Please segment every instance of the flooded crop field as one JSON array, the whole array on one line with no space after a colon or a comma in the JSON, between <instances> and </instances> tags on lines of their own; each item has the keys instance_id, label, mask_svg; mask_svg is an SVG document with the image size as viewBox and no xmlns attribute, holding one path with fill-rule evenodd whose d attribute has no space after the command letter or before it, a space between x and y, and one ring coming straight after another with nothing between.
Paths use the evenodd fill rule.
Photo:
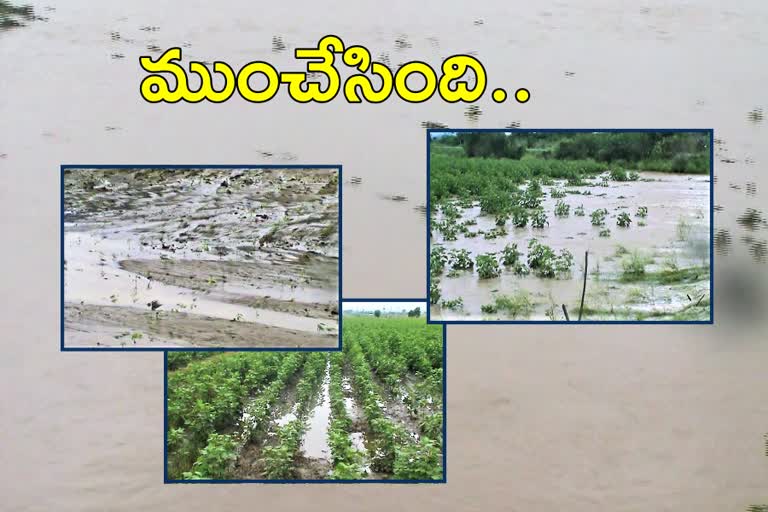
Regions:
<instances>
[{"instance_id":1,"label":"flooded crop field","mask_svg":"<svg viewBox=\"0 0 768 512\"><path fill-rule=\"evenodd\" d=\"M710 137L705 132L578 132L485 132L453 134L449 132L433 142L432 207L430 227L430 315L437 320L505 320L710 321L711 185L709 166Z\"/></svg>"},{"instance_id":2,"label":"flooded crop field","mask_svg":"<svg viewBox=\"0 0 768 512\"><path fill-rule=\"evenodd\" d=\"M68 169L64 170L64 308L65 346L130 347L334 347L338 345L338 272L339 264L338 207L338 169Z\"/></svg>"},{"instance_id":3,"label":"flooded crop field","mask_svg":"<svg viewBox=\"0 0 768 512\"><path fill-rule=\"evenodd\" d=\"M476 319L516 319L565 320L562 304L572 313L579 310L583 284L584 253L589 252L584 320L642 320L665 319L708 320L710 295L709 251L710 228L709 223L710 185L708 176L650 173L641 173L638 182L611 182L609 176L598 176L593 185L570 186L563 180L553 180L540 204L548 218L543 227L515 227L511 222L501 231L494 217L482 214L480 205L472 203L465 208L458 206L459 216L456 222L468 228L450 241L437 230L432 241L432 252L444 249L446 256L455 261L455 255L465 254L475 261L478 255L494 254L503 260L505 248L514 246L519 255L513 260L499 262L499 276L481 279L476 269L458 270L447 264L439 277L440 304L431 305L434 318L449 320ZM532 256L531 239L551 248L557 259L563 250L574 257L568 268L549 279L523 266ZM508 310L496 307L498 297L510 297L513 303ZM596 225L591 222L591 213L606 209L603 221ZM629 226L617 225L621 214L628 214ZM450 308L451 301L461 298L461 306ZM552 198L553 193L566 193L562 199ZM438 223L446 221L443 213L436 216ZM631 265L641 265L639 271Z\"/></svg>"},{"instance_id":4,"label":"flooded crop field","mask_svg":"<svg viewBox=\"0 0 768 512\"><path fill-rule=\"evenodd\" d=\"M170 480L441 480L443 473L443 400L442 327L427 324L424 317L417 318L400 315L377 316L345 311L343 352L208 353L201 357L190 357L187 352L168 354L168 461L168 472Z\"/></svg>"},{"instance_id":5,"label":"flooded crop field","mask_svg":"<svg viewBox=\"0 0 768 512\"><path fill-rule=\"evenodd\" d=\"M733 2L701 0L486 2L419 2L392 0L382 12L381 2L363 1L353 9L334 9L321 2L272 3L269 9L241 0L223 3L134 1L30 0L36 18L12 16L0 39L5 58L0 88L0 203L4 246L0 334L5 344L0 382L8 392L0 406L5 424L1 486L4 508L26 512L95 512L253 510L255 504L274 503L287 512L326 507L341 512L359 510L361 501L373 512L412 507L427 512L459 509L595 512L679 511L738 512L768 502L768 464L763 439L768 429L768 402L764 399L768 317L767 227L768 101L765 95L768 5L764 0ZM715 129L714 326L522 325L450 326L448 399L449 486L366 486L162 485L163 366L161 354L60 353L60 202L59 165L69 162L118 163L342 163L344 167L344 296L419 297L426 292L425 126L473 128L634 127L709 127ZM293 49L312 47L323 34L338 34L346 43L364 45L379 59L393 66L420 59L438 68L445 57L463 52L478 56L489 73L488 87L528 87L533 97L527 104L495 104L487 93L474 105L433 100L416 106L392 98L381 105L297 104L282 93L261 106L236 99L224 104L149 105L139 96L139 57L175 46L184 48L184 62L222 60L238 67L256 59L272 63L278 70L301 70ZM574 251L574 272L583 256Z\"/></svg>"}]
</instances>

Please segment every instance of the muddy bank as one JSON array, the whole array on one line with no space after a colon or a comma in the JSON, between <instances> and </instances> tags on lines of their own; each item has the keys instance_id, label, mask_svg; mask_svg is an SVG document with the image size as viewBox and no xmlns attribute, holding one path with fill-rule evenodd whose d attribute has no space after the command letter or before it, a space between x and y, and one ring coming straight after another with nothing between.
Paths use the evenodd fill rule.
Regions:
<instances>
[{"instance_id":1,"label":"muddy bank","mask_svg":"<svg viewBox=\"0 0 768 512\"><path fill-rule=\"evenodd\" d=\"M114 306L67 304L65 311L65 325L68 346L141 347L265 347L308 347L329 348L338 346L337 334L319 332L315 333L292 330L254 322L244 322L174 311L157 313L130 308Z\"/></svg>"},{"instance_id":2,"label":"muddy bank","mask_svg":"<svg viewBox=\"0 0 768 512\"><path fill-rule=\"evenodd\" d=\"M159 310L162 318L174 318L176 313L184 313L195 322L195 328L184 330L172 325L150 331L152 344L161 345L169 336L177 344L223 346L220 341L228 339L237 346L248 346L243 324L252 324L254 334L280 339L253 339L254 346L335 346L328 341L337 330L338 276L338 179L335 170L306 169L77 169L65 171L65 309L72 305L113 306L108 316L100 308L77 311L78 329L65 333L65 342L100 346L113 332L115 317L130 321L124 328L139 331L146 328L140 320L148 308ZM221 336L217 328L224 320L242 324ZM131 345L140 348L150 337L132 340ZM206 334L203 322L210 318L216 319ZM88 333L101 341L88 343ZM115 313L117 307L134 310Z\"/></svg>"}]
</instances>

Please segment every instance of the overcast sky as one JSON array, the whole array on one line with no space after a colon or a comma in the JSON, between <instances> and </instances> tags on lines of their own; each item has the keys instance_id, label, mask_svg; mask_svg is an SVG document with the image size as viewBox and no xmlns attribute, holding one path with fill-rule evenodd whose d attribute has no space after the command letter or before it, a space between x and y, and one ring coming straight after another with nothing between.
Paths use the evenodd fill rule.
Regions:
<instances>
[{"instance_id":1,"label":"overcast sky","mask_svg":"<svg viewBox=\"0 0 768 512\"><path fill-rule=\"evenodd\" d=\"M343 311L373 311L377 310L393 312L392 311L398 312L404 310L411 310L419 306L424 312L426 308L426 301L420 302L394 302L379 301L375 302L343 302Z\"/></svg>"}]
</instances>

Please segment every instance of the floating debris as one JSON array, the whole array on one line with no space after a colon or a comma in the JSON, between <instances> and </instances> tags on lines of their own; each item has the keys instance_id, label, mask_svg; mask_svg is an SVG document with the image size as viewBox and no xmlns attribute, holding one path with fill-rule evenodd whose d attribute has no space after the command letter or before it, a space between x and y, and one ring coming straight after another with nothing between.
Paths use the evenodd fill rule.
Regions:
<instances>
[{"instance_id":1,"label":"floating debris","mask_svg":"<svg viewBox=\"0 0 768 512\"><path fill-rule=\"evenodd\" d=\"M362 178L360 177L354 176L347 180L346 183L354 185L358 185L362 183Z\"/></svg>"},{"instance_id":2,"label":"floating debris","mask_svg":"<svg viewBox=\"0 0 768 512\"><path fill-rule=\"evenodd\" d=\"M448 128L448 125L442 123L430 121L423 121L420 123L422 128L433 129L443 129Z\"/></svg>"},{"instance_id":3,"label":"floating debris","mask_svg":"<svg viewBox=\"0 0 768 512\"><path fill-rule=\"evenodd\" d=\"M283 40L281 36L272 36L272 53L280 53L286 50L287 47Z\"/></svg>"},{"instance_id":4,"label":"floating debris","mask_svg":"<svg viewBox=\"0 0 768 512\"><path fill-rule=\"evenodd\" d=\"M750 230L755 230L759 227L766 225L766 222L761 212L753 208L747 208L745 212L741 216L737 218L737 222L744 227Z\"/></svg>"}]
</instances>

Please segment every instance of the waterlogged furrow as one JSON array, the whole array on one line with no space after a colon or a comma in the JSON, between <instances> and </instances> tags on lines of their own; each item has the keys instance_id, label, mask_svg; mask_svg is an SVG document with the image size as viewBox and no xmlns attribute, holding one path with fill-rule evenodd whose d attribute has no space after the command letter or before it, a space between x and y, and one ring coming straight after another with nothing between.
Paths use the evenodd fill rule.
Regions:
<instances>
[{"instance_id":1,"label":"waterlogged furrow","mask_svg":"<svg viewBox=\"0 0 768 512\"><path fill-rule=\"evenodd\" d=\"M351 433L352 419L348 416L343 389L343 382L344 354L336 352L331 355L330 366L330 384L329 389L332 413L330 427L328 431L328 443L331 449L333 469L331 475L332 479L347 480L360 479L366 475L363 458L365 454L358 450L354 445Z\"/></svg>"}]
</instances>

